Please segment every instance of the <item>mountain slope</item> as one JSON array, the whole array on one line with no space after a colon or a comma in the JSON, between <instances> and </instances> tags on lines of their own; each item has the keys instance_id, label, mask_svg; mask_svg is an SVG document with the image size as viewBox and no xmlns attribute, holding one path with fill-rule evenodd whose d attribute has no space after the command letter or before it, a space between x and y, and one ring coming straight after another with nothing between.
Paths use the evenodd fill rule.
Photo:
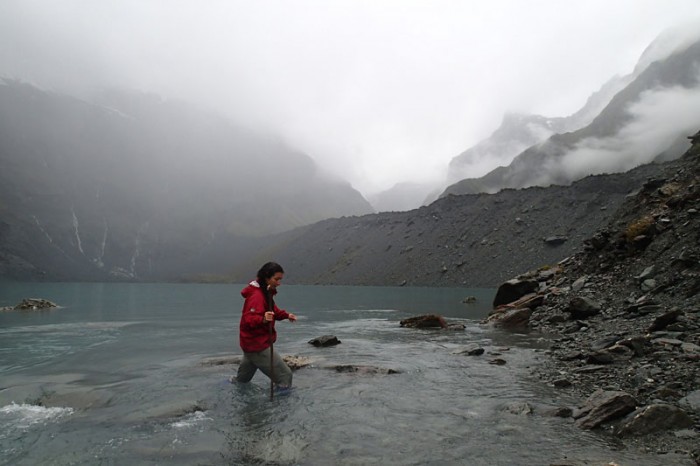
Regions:
<instances>
[{"instance_id":1,"label":"mountain slope","mask_svg":"<svg viewBox=\"0 0 700 466\"><path fill-rule=\"evenodd\" d=\"M0 250L4 259L2 274L10 277L66 279L106 279L111 278L168 279L187 272L189 263L204 252L208 244L220 236L245 242L244 237L270 234L331 217L372 212L371 206L350 185L324 179L312 159L273 140L241 131L222 118L186 105L143 94L111 92L100 97L100 106L60 94L46 92L26 84L8 81L0 85L0 206Z\"/></svg>"},{"instance_id":2,"label":"mountain slope","mask_svg":"<svg viewBox=\"0 0 700 466\"><path fill-rule=\"evenodd\" d=\"M520 272L559 261L579 247L582 241L611 216L629 193L634 191L660 168L651 163L624 174L590 176L569 186L536 187L519 190L504 190L495 194L448 196L428 206L406 212L383 213L340 219L330 219L267 239L265 243L269 246L249 263L236 264L231 280L244 280L257 263L265 257L273 257L285 266L288 282L310 284L449 286L494 287Z\"/></svg>"},{"instance_id":3,"label":"mountain slope","mask_svg":"<svg viewBox=\"0 0 700 466\"><path fill-rule=\"evenodd\" d=\"M663 59L650 63L623 89L617 93L597 117L588 125L574 132L554 135L544 142L531 147L519 155L507 166L497 168L480 178L465 179L448 187L442 195L483 192L494 192L504 188L517 188L536 185L565 184L592 173L619 172L650 161L660 154L667 159L677 157L688 147L688 143L678 144L682 137L700 124L700 114L697 110L700 99L700 41L695 43Z\"/></svg>"},{"instance_id":4,"label":"mountain slope","mask_svg":"<svg viewBox=\"0 0 700 466\"><path fill-rule=\"evenodd\" d=\"M614 77L588 98L586 104L577 112L567 117L560 117L548 118L540 115L506 114L499 128L490 136L451 160L448 169L448 183L454 183L460 180L485 173L484 169L507 165L519 154L528 148L544 141L553 135L577 130L591 122L609 102L615 94L631 81L631 75L624 77Z\"/></svg>"}]
</instances>

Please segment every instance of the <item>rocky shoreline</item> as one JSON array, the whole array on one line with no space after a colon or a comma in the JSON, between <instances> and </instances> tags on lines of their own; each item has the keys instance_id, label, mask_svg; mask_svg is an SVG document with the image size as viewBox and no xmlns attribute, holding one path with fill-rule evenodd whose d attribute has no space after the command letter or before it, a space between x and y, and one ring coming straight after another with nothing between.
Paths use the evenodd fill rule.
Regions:
<instances>
[{"instance_id":1,"label":"rocky shoreline","mask_svg":"<svg viewBox=\"0 0 700 466\"><path fill-rule=\"evenodd\" d=\"M700 465L700 213L700 145L694 140L694 146L683 158L673 163L624 202L612 221L586 241L582 250L557 264L524 274L502 285L494 303L495 309L487 320L499 326L531 329L551 336L550 346L540 366L533 371L533 377L577 397L581 402L569 412L582 429L594 429L649 452L679 454Z\"/></svg>"}]
</instances>

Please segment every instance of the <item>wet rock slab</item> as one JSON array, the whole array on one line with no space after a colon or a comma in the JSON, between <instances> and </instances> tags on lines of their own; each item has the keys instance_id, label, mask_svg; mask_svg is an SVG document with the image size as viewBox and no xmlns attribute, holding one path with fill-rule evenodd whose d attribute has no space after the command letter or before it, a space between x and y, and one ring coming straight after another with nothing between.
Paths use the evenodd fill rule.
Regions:
<instances>
[{"instance_id":1,"label":"wet rock slab","mask_svg":"<svg viewBox=\"0 0 700 466\"><path fill-rule=\"evenodd\" d=\"M624 437L644 435L667 430L678 430L693 426L694 422L682 409L672 405L659 403L640 408L631 413L627 418L623 419L616 431L617 436Z\"/></svg>"},{"instance_id":2,"label":"wet rock slab","mask_svg":"<svg viewBox=\"0 0 700 466\"><path fill-rule=\"evenodd\" d=\"M590 396L586 401L583 407L573 415L577 422L578 426L585 429L593 429L605 422L619 418L633 411L637 405L637 401L628 393L621 391L605 391L599 390Z\"/></svg>"},{"instance_id":3,"label":"wet rock slab","mask_svg":"<svg viewBox=\"0 0 700 466\"><path fill-rule=\"evenodd\" d=\"M389 368L385 368L373 366L365 365L336 365L332 366L327 367L340 373L352 373L360 375L382 375L399 374L402 372L395 369Z\"/></svg>"},{"instance_id":4,"label":"wet rock slab","mask_svg":"<svg viewBox=\"0 0 700 466\"><path fill-rule=\"evenodd\" d=\"M209 367L235 365L239 365L243 358L241 355L226 355L222 356L217 356L204 358L199 363L200 366ZM295 355L286 355L282 357L284 361L293 371L310 365L314 362L312 358Z\"/></svg>"}]
</instances>

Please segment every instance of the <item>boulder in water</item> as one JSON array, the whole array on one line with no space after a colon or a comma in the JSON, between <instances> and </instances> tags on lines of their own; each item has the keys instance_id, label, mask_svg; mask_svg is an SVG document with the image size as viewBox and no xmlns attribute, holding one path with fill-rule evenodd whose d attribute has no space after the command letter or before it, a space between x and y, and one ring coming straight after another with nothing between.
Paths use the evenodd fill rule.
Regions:
<instances>
[{"instance_id":1,"label":"boulder in water","mask_svg":"<svg viewBox=\"0 0 700 466\"><path fill-rule=\"evenodd\" d=\"M57 304L45 299L35 298L25 298L18 304L13 308L16 310L31 310L48 309L58 307Z\"/></svg>"},{"instance_id":2,"label":"boulder in water","mask_svg":"<svg viewBox=\"0 0 700 466\"><path fill-rule=\"evenodd\" d=\"M308 343L313 345L317 347L323 347L334 346L340 344L341 342L336 336L332 335L323 335L325 336L318 337L311 340Z\"/></svg>"},{"instance_id":3,"label":"boulder in water","mask_svg":"<svg viewBox=\"0 0 700 466\"><path fill-rule=\"evenodd\" d=\"M469 345L462 347L452 351L452 354L464 354L472 356L478 356L484 354L485 349L476 344L469 344Z\"/></svg>"},{"instance_id":4,"label":"boulder in water","mask_svg":"<svg viewBox=\"0 0 700 466\"><path fill-rule=\"evenodd\" d=\"M428 314L404 319L400 321L400 327L417 328L449 328L445 320L442 316L434 314Z\"/></svg>"}]
</instances>

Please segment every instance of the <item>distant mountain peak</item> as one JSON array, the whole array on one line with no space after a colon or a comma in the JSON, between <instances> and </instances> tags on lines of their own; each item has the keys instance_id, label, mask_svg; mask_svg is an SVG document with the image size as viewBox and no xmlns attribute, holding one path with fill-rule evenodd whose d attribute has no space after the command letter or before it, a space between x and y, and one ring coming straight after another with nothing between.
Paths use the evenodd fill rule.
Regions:
<instances>
[{"instance_id":1,"label":"distant mountain peak","mask_svg":"<svg viewBox=\"0 0 700 466\"><path fill-rule=\"evenodd\" d=\"M111 92L97 104L64 94L46 92L25 83L5 80L0 90L0 260L12 265L0 269L0 276L51 279L170 279L182 274L220 272L232 265L219 260L218 248L236 249L241 236L256 237L286 231L328 218L372 213L372 207L349 183L324 176L311 157L272 138L264 138L240 129L218 114L152 94L136 92Z\"/></svg>"},{"instance_id":2,"label":"distant mountain peak","mask_svg":"<svg viewBox=\"0 0 700 466\"><path fill-rule=\"evenodd\" d=\"M447 182L453 183L466 178L477 178L500 166L507 166L518 155L530 147L543 142L553 135L574 131L590 123L610 101L616 93L624 87L632 78L614 76L589 97L581 109L566 117L548 117L540 115L510 112L505 113L499 127L487 138L452 159L449 164Z\"/></svg>"}]
</instances>

